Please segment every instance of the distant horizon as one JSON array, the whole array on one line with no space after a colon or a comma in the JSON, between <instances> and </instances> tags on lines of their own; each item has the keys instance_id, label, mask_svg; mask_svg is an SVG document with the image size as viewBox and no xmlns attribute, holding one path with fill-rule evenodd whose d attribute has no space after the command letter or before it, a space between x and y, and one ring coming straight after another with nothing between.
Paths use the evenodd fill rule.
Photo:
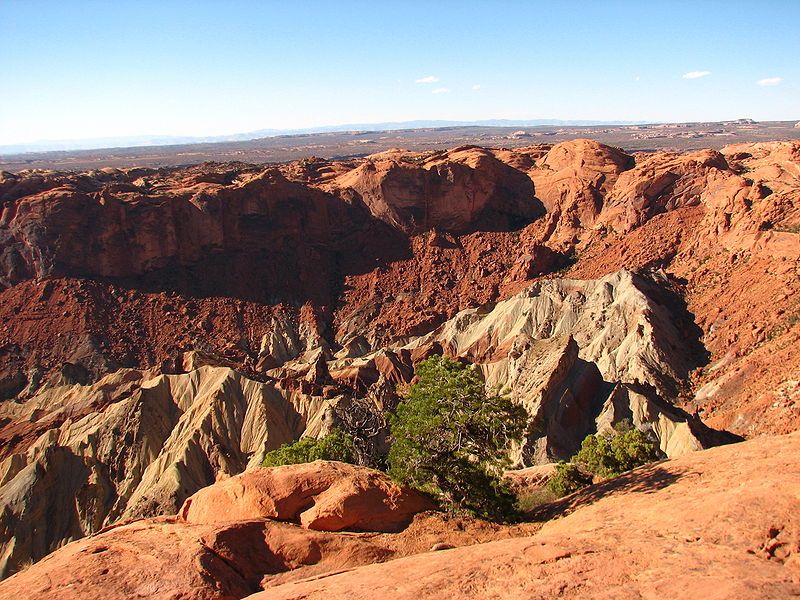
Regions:
<instances>
[{"instance_id":1,"label":"distant horizon","mask_svg":"<svg viewBox=\"0 0 800 600\"><path fill-rule=\"evenodd\" d=\"M345 123L337 125L322 125L315 127L282 130L274 129L260 129L215 136L171 136L158 134L65 140L42 140L21 144L0 145L0 156L7 156L39 153L102 150L118 149L252 141L264 138L301 136L311 134L340 133L363 133L402 130L442 129L452 127L526 128L579 127L669 125L730 123L749 120L762 123L785 123L800 122L800 118L759 121L745 117L709 121L596 121L581 119L485 119L472 121L426 120L422 119L396 122L364 123Z\"/></svg>"},{"instance_id":2,"label":"distant horizon","mask_svg":"<svg viewBox=\"0 0 800 600\"><path fill-rule=\"evenodd\" d=\"M406 121L328 124L296 129L255 129L218 135L197 135L175 136L155 133L95 138L61 139L37 140L27 143L0 145L0 155L36 152L109 149L127 147L138 147L201 143L216 143L230 141L249 141L261 138L311 134L381 131L390 131L394 129L419 129L473 126L496 127L533 127L566 126L579 127L660 124L665 122L625 121L597 121L582 119L486 119L472 120L417 119ZM118 142L137 142L129 146L111 145L102 145L96 146L91 144L114 144Z\"/></svg>"},{"instance_id":3,"label":"distant horizon","mask_svg":"<svg viewBox=\"0 0 800 600\"><path fill-rule=\"evenodd\" d=\"M228 0L120 0L110 3L82 0L51 2L8 0L0 3L0 54L8 87L0 97L0 148L140 138L221 139L256 131L309 132L354 125L435 121L455 122L560 120L566 122L619 123L715 122L749 118L759 121L791 121L800 108L800 39L795 30L800 17L800 2L785 0L744 1L615 0L593 3L566 0L556 3L516 0L407 1L401 4L346 0L340 3L311 0L295 5L276 1Z\"/></svg>"}]
</instances>

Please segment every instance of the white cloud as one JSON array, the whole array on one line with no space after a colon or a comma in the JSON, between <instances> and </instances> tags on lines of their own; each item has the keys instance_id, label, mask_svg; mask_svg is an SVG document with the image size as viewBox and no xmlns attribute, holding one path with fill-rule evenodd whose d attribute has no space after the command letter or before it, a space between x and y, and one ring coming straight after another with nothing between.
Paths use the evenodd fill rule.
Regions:
<instances>
[{"instance_id":1,"label":"white cloud","mask_svg":"<svg viewBox=\"0 0 800 600\"><path fill-rule=\"evenodd\" d=\"M685 73L682 77L684 79L695 79L704 77L709 75L712 73L709 71L693 71Z\"/></svg>"},{"instance_id":2,"label":"white cloud","mask_svg":"<svg viewBox=\"0 0 800 600\"><path fill-rule=\"evenodd\" d=\"M481 85L479 84L474 84L471 89L475 91L476 91L481 89Z\"/></svg>"},{"instance_id":3,"label":"white cloud","mask_svg":"<svg viewBox=\"0 0 800 600\"><path fill-rule=\"evenodd\" d=\"M636 82L640 81L640 76L636 75L638 76L635 76L635 81L638 81Z\"/></svg>"},{"instance_id":4,"label":"white cloud","mask_svg":"<svg viewBox=\"0 0 800 600\"><path fill-rule=\"evenodd\" d=\"M762 86L774 86L779 85L782 81L782 77L772 77L770 78L766 78L756 81L757 85Z\"/></svg>"},{"instance_id":5,"label":"white cloud","mask_svg":"<svg viewBox=\"0 0 800 600\"><path fill-rule=\"evenodd\" d=\"M435 89L431 92L434 94L440 94L447 93L450 91L449 89L445 87L442 87L440 88Z\"/></svg>"},{"instance_id":6,"label":"white cloud","mask_svg":"<svg viewBox=\"0 0 800 600\"><path fill-rule=\"evenodd\" d=\"M439 81L441 79L437 76L431 75L425 77L419 78L415 80L415 83L420 84L426 84L435 83Z\"/></svg>"}]
</instances>

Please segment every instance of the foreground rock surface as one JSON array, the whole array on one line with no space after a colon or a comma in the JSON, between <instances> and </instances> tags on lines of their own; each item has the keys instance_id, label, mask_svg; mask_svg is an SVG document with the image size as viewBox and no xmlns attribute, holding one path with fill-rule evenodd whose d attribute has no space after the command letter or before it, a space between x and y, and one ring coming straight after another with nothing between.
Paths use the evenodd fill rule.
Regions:
<instances>
[{"instance_id":1,"label":"foreground rock surface","mask_svg":"<svg viewBox=\"0 0 800 600\"><path fill-rule=\"evenodd\" d=\"M0 584L0 597L77 599L150 597L218 600L243 597L264 588L295 579L332 572L426 551L437 544L450 547L529 533L538 526L501 526L466 518L453 518L430 512L412 519L420 512L434 507L430 499L395 486L384 473L341 463L318 461L312 463L252 471L212 485L188 499L178 516L146 519L112 526L91 537L73 542ZM343 529L358 530L363 533L333 533ZM392 536L381 532L403 530Z\"/></svg>"},{"instance_id":2,"label":"foreground rock surface","mask_svg":"<svg viewBox=\"0 0 800 600\"><path fill-rule=\"evenodd\" d=\"M571 513L545 525L537 536L495 542L396 560L388 564L367 566L325 578L286 584L252 596L252 600L279 600L319 598L602 598L650 598L693 597L715 599L752 598L774 599L800 596L800 434L758 439L696 453L636 470L622 477L565 499L557 508Z\"/></svg>"},{"instance_id":3,"label":"foreground rock surface","mask_svg":"<svg viewBox=\"0 0 800 600\"><path fill-rule=\"evenodd\" d=\"M290 525L263 521L238 522L221 525L201 525L187 524L172 517L139 521L114 528L105 533L70 544L23 572L0 584L0 597L77 599L148 598L176 598L207 599L240 598L262 589L262 578L313 565L322 572L382 561L391 556L391 552L366 540L340 537L330 533L313 532Z\"/></svg>"},{"instance_id":4,"label":"foreground rock surface","mask_svg":"<svg viewBox=\"0 0 800 600\"><path fill-rule=\"evenodd\" d=\"M402 534L328 533L262 519L199 524L172 517L149 519L119 526L69 545L0 584L0 597L74 599L143 597L213 599L248 597L259 600L314 598L456 598L632 598L706 597L713 599L754 598L790 598L800 594L800 433L759 439L699 452L647 466L542 508L542 516L567 515L546 523L536 534L528 527L508 528L467 520L420 514ZM475 545L430 552L431 547Z\"/></svg>"}]
</instances>

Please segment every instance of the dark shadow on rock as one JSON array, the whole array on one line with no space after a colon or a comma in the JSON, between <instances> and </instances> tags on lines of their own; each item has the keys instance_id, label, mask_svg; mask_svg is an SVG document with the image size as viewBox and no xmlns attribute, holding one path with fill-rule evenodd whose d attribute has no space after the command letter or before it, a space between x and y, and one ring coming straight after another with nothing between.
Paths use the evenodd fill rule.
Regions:
<instances>
[{"instance_id":1,"label":"dark shadow on rock","mask_svg":"<svg viewBox=\"0 0 800 600\"><path fill-rule=\"evenodd\" d=\"M697 324L695 315L688 309L688 305L683 295L683 288L689 282L669 275L667 280L660 284L649 278L651 286L647 293L653 301L668 308L673 316L673 323L682 335L692 364L690 369L707 365L711 355L701 341L704 333L701 327ZM688 378L689 371L678 373L683 379Z\"/></svg>"},{"instance_id":2,"label":"dark shadow on rock","mask_svg":"<svg viewBox=\"0 0 800 600\"><path fill-rule=\"evenodd\" d=\"M36 561L63 545L64 540L76 539L84 536L75 498L84 491L88 484L90 470L83 458L77 456L68 448L57 446L48 446L37 460L17 474L18 485L10 491L27 490L25 494L17 494L8 498L0 515L0 541L7 545L12 538L14 543L8 555L5 570L0 571L0 579L7 577L18 570L30 560Z\"/></svg>"},{"instance_id":3,"label":"dark shadow on rock","mask_svg":"<svg viewBox=\"0 0 800 600\"><path fill-rule=\"evenodd\" d=\"M377 268L384 268L393 262L410 259L412 254L408 238L365 212L331 198L327 201L340 203L335 210L350 213L348 217L340 215L341 224L321 235L304 227L289 227L284 231L276 231L275 225L258 227L254 224L248 238L253 238L250 243L221 248L201 249L197 260L186 261L176 256L167 260L168 264L131 276L102 276L89 272L72 272L71 275L102 280L117 286L149 293L172 292L189 298L224 297L260 303L301 305L306 302L329 306L335 302L345 277L367 273Z\"/></svg>"}]
</instances>

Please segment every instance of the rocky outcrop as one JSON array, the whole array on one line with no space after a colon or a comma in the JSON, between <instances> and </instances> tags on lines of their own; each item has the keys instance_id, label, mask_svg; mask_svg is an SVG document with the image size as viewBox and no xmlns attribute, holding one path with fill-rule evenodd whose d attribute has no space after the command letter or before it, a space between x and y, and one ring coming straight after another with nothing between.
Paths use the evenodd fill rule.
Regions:
<instances>
[{"instance_id":1,"label":"rocky outcrop","mask_svg":"<svg viewBox=\"0 0 800 600\"><path fill-rule=\"evenodd\" d=\"M491 306L464 310L423 336L358 356L354 344L327 363L327 372L337 382L359 391L387 382L394 386L412 382L414 364L432 353L444 353L477 364L483 372L489 390L506 390L514 401L526 407L531 417L530 436L514 457L523 466L572 457L586 435L624 421L654 432L665 455L674 456L725 440L703 426L698 419L673 406L669 399L674 399L694 365L703 358L696 344L690 342L691 317L674 308L668 308L658 287L649 279L624 271L589 281L554 279L541 281L512 297ZM287 372L300 373L308 364L301 358L283 365Z\"/></svg>"},{"instance_id":2,"label":"rocky outcrop","mask_svg":"<svg viewBox=\"0 0 800 600\"><path fill-rule=\"evenodd\" d=\"M369 598L381 593L395 597L551 597L566 593L575 598L656 594L667 596L710 594L714 597L778 598L800 594L800 521L800 467L795 459L800 451L800 436L796 435L765 437L735 445L699 452L641 468L571 496L544 510L567 515L548 522L536 533L519 529L513 538L495 541L463 522L451 524L454 534L461 526L479 545L429 552L374 565L406 553L398 545L421 538L430 550L429 534L414 527L393 536L325 533L258 519L208 524L187 523L175 518L151 519L123 525L69 545L0 584L2 596L57 599L184 595L197 598L316 598ZM440 534L438 546L447 546L448 536ZM425 552L418 543L411 552Z\"/></svg>"},{"instance_id":3,"label":"rocky outcrop","mask_svg":"<svg viewBox=\"0 0 800 600\"><path fill-rule=\"evenodd\" d=\"M800 502L800 469L795 458L800 450L800 436L796 435L758 439L744 443L690 454L678 459L640 468L620 478L570 497L558 508L570 510L569 516L546 523L537 535L400 559L387 564L362 567L320 579L288 583L251 596L253 600L336 598L371 598L385 594L393 597L542 598L652 597L783 598L800 595Z\"/></svg>"},{"instance_id":4,"label":"rocky outcrop","mask_svg":"<svg viewBox=\"0 0 800 600\"><path fill-rule=\"evenodd\" d=\"M314 159L266 168L234 164L168 169L106 169L77 174L36 171L1 175L0 276L9 288L0 291L0 357L0 395L27 397L42 384L67 374L65 381L91 381L118 367L153 368L174 360L179 353L196 351L255 376L309 349L308 338L337 351L358 342L360 354L431 330L461 310L497 302L527 287L533 281L569 267L576 278L593 279L620 269L657 271L679 286L704 333L727 341L709 348L717 362L730 350L750 355L749 334L728 342L746 314L763 313L753 335L754 341L790 324L798 226L798 142L735 145L716 152L630 154L587 140L510 150L469 148L422 154L394 151L359 160L333 161ZM756 400L745 388L758 397L794 379L772 375L732 386L718 407L706 402L696 408L716 412L728 427ZM774 420L766 401L758 400L754 415L735 425L742 432L760 429L782 431L800 415L791 405ZM529 224L517 201L529 208L541 200L546 215ZM438 207L425 224L411 214L421 209L414 202ZM432 181L426 193L403 191L418 178ZM784 299L757 291L759 276ZM375 200L372 208L359 199L359 189ZM770 368L759 359L756 374ZM768 261L778 256L778 273ZM526 172L534 187L519 178Z\"/></svg>"},{"instance_id":5,"label":"rocky outcrop","mask_svg":"<svg viewBox=\"0 0 800 600\"><path fill-rule=\"evenodd\" d=\"M594 278L623 268L654 273L662 282L678 284L680 294L702 331L702 340L711 356L709 368L695 374L692 385L697 394L683 405L713 424L748 436L761 432L789 432L800 426L800 396L797 389L800 364L790 350L799 337L796 299L800 289L797 283L800 244L796 243L800 224L800 145L796 141L726 146L721 153L709 151L682 154L660 152L636 155L636 167L623 172L602 198L602 206L592 228L557 222L528 230L537 242L578 250L579 257L570 272L577 278ZM568 192L560 202L568 204L580 196ZM528 172L533 177L544 172L535 167ZM552 221L557 209L552 209L546 217Z\"/></svg>"},{"instance_id":6,"label":"rocky outcrop","mask_svg":"<svg viewBox=\"0 0 800 600\"><path fill-rule=\"evenodd\" d=\"M657 214L687 206L697 205L707 184L708 177L716 173L729 171L729 167L723 155L717 151L708 150L685 154L661 153L642 158L634 168L620 175L609 195L604 208L603 223L615 230L625 232L639 226Z\"/></svg>"},{"instance_id":7,"label":"rocky outcrop","mask_svg":"<svg viewBox=\"0 0 800 600\"><path fill-rule=\"evenodd\" d=\"M436 508L432 501L413 490L400 488L385 473L336 462L315 461L310 463L252 470L201 490L186 500L178 515L187 522L201 524L258 519L269 519L300 523L304 528L327 531L398 531L406 527L416 513Z\"/></svg>"},{"instance_id":8,"label":"rocky outcrop","mask_svg":"<svg viewBox=\"0 0 800 600\"><path fill-rule=\"evenodd\" d=\"M516 229L540 216L543 212L539 201L534 198L532 186L523 174L498 160L487 150L476 147L465 147L429 156L410 157L403 153L383 153L367 159L361 166L338 177L332 186L346 191L345 197L364 204L372 215L391 226L408 234L436 228L458 233L473 229Z\"/></svg>"},{"instance_id":9,"label":"rocky outcrop","mask_svg":"<svg viewBox=\"0 0 800 600\"><path fill-rule=\"evenodd\" d=\"M368 217L319 192L286 180L279 172L269 169L260 173L245 174L234 183L224 184L187 181L174 182L172 189L130 184L122 189L112 183L87 177L49 189L46 182L39 184L45 190L20 197L16 186L4 194L0 230L2 276L0 282L7 286L26 279L69 275L87 277L132 278L148 275L157 279L160 271L190 268L202 262L205 279L194 282L195 292L216 294L225 289L236 296L253 295L264 297L302 291L306 285L318 286L325 282L307 280L314 275L307 265L323 264L332 258L323 248L331 245L339 226L361 221ZM232 274L236 263L251 270L257 257L265 271L259 281L226 276L222 264ZM279 283L267 289L247 289L248 284L270 282ZM298 278L296 273L308 273Z\"/></svg>"},{"instance_id":10,"label":"rocky outcrop","mask_svg":"<svg viewBox=\"0 0 800 600\"><path fill-rule=\"evenodd\" d=\"M678 315L654 299L655 287L642 276L622 271L596 280L585 281L562 279L542 280L509 299L499 302L490 310L483 308L465 310L433 331L410 344L409 349L437 342L450 354L462 356L479 363L490 362L493 357L527 358L527 342L569 336L575 338L581 359L595 363L605 381L641 382L650 384L664 394L674 393L677 384L693 366L692 347L685 340L680 328ZM503 377L507 382L516 381L514 375L503 372ZM491 384L499 381L501 377L489 375L486 380Z\"/></svg>"},{"instance_id":11,"label":"rocky outcrop","mask_svg":"<svg viewBox=\"0 0 800 600\"><path fill-rule=\"evenodd\" d=\"M19 574L0 584L0 592L4 597L47 598L64 600L105 599L140 597L182 597L203 600L244 597L263 588L263 583L297 568L309 576L317 572L335 571L385 560L393 553L364 539L338 537L334 534L310 531L279 523L256 521L201 525L187 524L173 518L160 518L121 525L91 538L72 543Z\"/></svg>"},{"instance_id":12,"label":"rocky outcrop","mask_svg":"<svg viewBox=\"0 0 800 600\"><path fill-rule=\"evenodd\" d=\"M603 209L605 199L610 193L621 174L634 166L634 158L622 151L591 140L580 139L556 144L528 173L534 183L536 196L541 199L547 211L545 226L550 243L560 246L568 246L574 243L584 229L591 229Z\"/></svg>"},{"instance_id":13,"label":"rocky outcrop","mask_svg":"<svg viewBox=\"0 0 800 600\"><path fill-rule=\"evenodd\" d=\"M94 532L120 519L174 513L187 498L205 486L259 465L266 451L302 435L321 436L334 424L356 435L363 460L371 460L386 451L386 413L396 406L395 386L412 382L415 362L438 350L479 364L489 389L504 388L530 413L530 435L513 456L519 466L570 458L586 435L626 420L655 434L665 455L674 456L722 441L696 419L667 402L691 368L692 349L680 331L681 316L657 302L654 285L638 275L621 272L596 281L546 280L495 306L463 311L427 335L377 351L354 344L334 358L310 331L301 332L293 325L273 326L273 333L261 346L272 367L267 382L254 381L227 367L211 367L197 353L183 356L180 367L194 370L172 375L156 375L134 370L119 371L91 385L51 386L25 402L0 405L0 415L15 425L6 429L0 493L8 533L2 540L6 573L30 558L38 559L65 542ZM340 489L327 500L318 496L329 480L303 484L305 492L294 494L294 484L277 485L270 479L269 487L283 490L297 501L299 512L260 514L327 528L364 528L365 513L349 524L340 517L342 502L353 520L352 490ZM360 482L354 489L372 489L369 510L385 520L376 506L389 505L395 515L409 516L398 507L406 502L388 482ZM218 494L239 481L235 477L212 492ZM60 510L53 502L74 505L77 510ZM36 524L55 510L47 528ZM386 519L383 527L397 527L400 523ZM216 505L236 506L221 499Z\"/></svg>"},{"instance_id":14,"label":"rocky outcrop","mask_svg":"<svg viewBox=\"0 0 800 600\"><path fill-rule=\"evenodd\" d=\"M436 344L447 353L481 365L489 389L508 390L513 401L526 407L531 419L528 437L515 457L523 466L570 458L578 450L583 437L626 420L640 428L653 430L665 455L675 456L722 441L691 416L663 400L674 397L681 381L692 368L691 357L696 354L679 327L681 317L653 299L652 283L631 273L619 272L595 281L545 280L490 309L474 309L463 311L426 336L408 344L411 351Z\"/></svg>"}]
</instances>

